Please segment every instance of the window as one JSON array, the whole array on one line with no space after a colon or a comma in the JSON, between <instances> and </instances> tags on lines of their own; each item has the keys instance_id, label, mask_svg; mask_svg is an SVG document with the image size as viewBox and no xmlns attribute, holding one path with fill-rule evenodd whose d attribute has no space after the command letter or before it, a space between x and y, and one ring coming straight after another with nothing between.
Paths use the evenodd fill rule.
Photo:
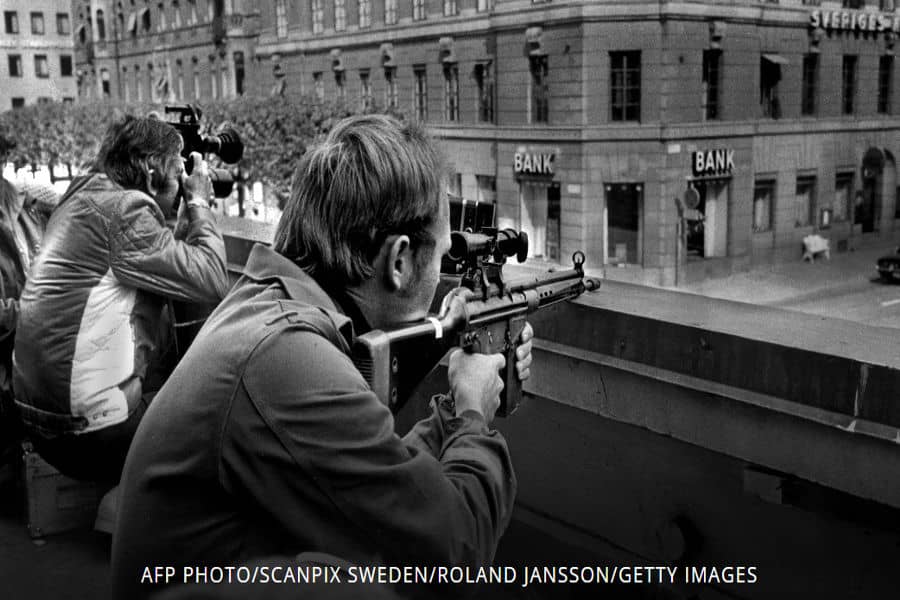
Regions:
<instances>
[{"instance_id":1,"label":"window","mask_svg":"<svg viewBox=\"0 0 900 600\"><path fill-rule=\"evenodd\" d=\"M415 65L414 68L414 113L419 121L426 121L428 116L427 109L427 71L425 65Z\"/></svg>"},{"instance_id":2,"label":"window","mask_svg":"<svg viewBox=\"0 0 900 600\"><path fill-rule=\"evenodd\" d=\"M285 0L277 0L275 8L275 14L276 36L279 38L283 38L287 36L287 17Z\"/></svg>"},{"instance_id":3,"label":"window","mask_svg":"<svg viewBox=\"0 0 900 600\"><path fill-rule=\"evenodd\" d=\"M398 17L397 0L385 0L385 24L396 24L398 21Z\"/></svg>"},{"instance_id":4,"label":"window","mask_svg":"<svg viewBox=\"0 0 900 600\"><path fill-rule=\"evenodd\" d=\"M219 98L220 94L218 87L218 70L216 66L215 58L212 54L209 58L209 70L210 92L211 98Z\"/></svg>"},{"instance_id":5,"label":"window","mask_svg":"<svg viewBox=\"0 0 900 600\"><path fill-rule=\"evenodd\" d=\"M816 177L813 175L798 175L796 182L795 201L794 205L795 223L795 227L801 227L808 226L814 223L816 211Z\"/></svg>"},{"instance_id":6,"label":"window","mask_svg":"<svg viewBox=\"0 0 900 600\"><path fill-rule=\"evenodd\" d=\"M864 8L865 4L865 0L842 0L842 8L848 8L857 9Z\"/></svg>"},{"instance_id":7,"label":"window","mask_svg":"<svg viewBox=\"0 0 900 600\"><path fill-rule=\"evenodd\" d=\"M244 94L244 81L245 77L244 54L241 50L233 53L233 57L235 76L235 93L240 96Z\"/></svg>"},{"instance_id":8,"label":"window","mask_svg":"<svg viewBox=\"0 0 900 600\"><path fill-rule=\"evenodd\" d=\"M611 70L610 77L610 95L611 121L640 121L641 85L641 51L626 51L624 52L610 52L610 59Z\"/></svg>"},{"instance_id":9,"label":"window","mask_svg":"<svg viewBox=\"0 0 900 600\"><path fill-rule=\"evenodd\" d=\"M459 121L459 97L458 74L458 65L454 63L446 63L443 70L444 74L444 117L446 121Z\"/></svg>"},{"instance_id":10,"label":"window","mask_svg":"<svg viewBox=\"0 0 900 600\"><path fill-rule=\"evenodd\" d=\"M760 60L760 103L763 116L775 119L779 119L781 115L780 102L778 92L779 83L781 79L781 65L785 61L780 56L772 54L764 54Z\"/></svg>"},{"instance_id":11,"label":"window","mask_svg":"<svg viewBox=\"0 0 900 600\"><path fill-rule=\"evenodd\" d=\"M25 106L25 102L24 98L20 97L13 97L11 100L13 110L14 109L21 108Z\"/></svg>"},{"instance_id":12,"label":"window","mask_svg":"<svg viewBox=\"0 0 900 600\"><path fill-rule=\"evenodd\" d=\"M64 104L74 104L74 97L63 97L62 100Z\"/></svg>"},{"instance_id":13,"label":"window","mask_svg":"<svg viewBox=\"0 0 900 600\"><path fill-rule=\"evenodd\" d=\"M200 91L199 63L197 57L192 57L192 77L193 95L194 99L199 99L201 94Z\"/></svg>"},{"instance_id":14,"label":"window","mask_svg":"<svg viewBox=\"0 0 900 600\"><path fill-rule=\"evenodd\" d=\"M852 204L854 181L854 171L848 171L835 174L835 192L834 201L832 205L832 220L836 222L841 221L845 221L849 219L850 211Z\"/></svg>"},{"instance_id":15,"label":"window","mask_svg":"<svg viewBox=\"0 0 900 600\"><path fill-rule=\"evenodd\" d=\"M358 0L358 6L359 28L365 28L371 26L371 0Z\"/></svg>"},{"instance_id":16,"label":"window","mask_svg":"<svg viewBox=\"0 0 900 600\"><path fill-rule=\"evenodd\" d=\"M720 72L722 51L717 49L703 50L702 76L704 111L704 118L708 120L720 119L719 101L720 87Z\"/></svg>"},{"instance_id":17,"label":"window","mask_svg":"<svg viewBox=\"0 0 900 600\"><path fill-rule=\"evenodd\" d=\"M175 90L176 98L180 101L184 99L184 77L183 64L181 59L176 59L175 63L176 69L176 88Z\"/></svg>"},{"instance_id":18,"label":"window","mask_svg":"<svg viewBox=\"0 0 900 600\"><path fill-rule=\"evenodd\" d=\"M57 13L56 17L57 31L58 35L70 35L71 33L70 22L68 13Z\"/></svg>"},{"instance_id":19,"label":"window","mask_svg":"<svg viewBox=\"0 0 900 600\"><path fill-rule=\"evenodd\" d=\"M458 14L457 4L457 0L443 0L443 12L444 16L454 16Z\"/></svg>"},{"instance_id":20,"label":"window","mask_svg":"<svg viewBox=\"0 0 900 600\"><path fill-rule=\"evenodd\" d=\"M163 2L159 2L157 6L158 18L158 31L163 32L166 27L166 18L165 7Z\"/></svg>"},{"instance_id":21,"label":"window","mask_svg":"<svg viewBox=\"0 0 900 600\"><path fill-rule=\"evenodd\" d=\"M140 78L140 66L135 64L134 69L134 77L135 97L138 102L143 102L143 97L142 88Z\"/></svg>"},{"instance_id":22,"label":"window","mask_svg":"<svg viewBox=\"0 0 900 600\"><path fill-rule=\"evenodd\" d=\"M425 9L425 0L412 0L412 10L413 20L423 20L426 18Z\"/></svg>"},{"instance_id":23,"label":"window","mask_svg":"<svg viewBox=\"0 0 900 600\"><path fill-rule=\"evenodd\" d=\"M335 85L335 97L338 102L344 102L346 98L345 89L345 74L343 70L334 71Z\"/></svg>"},{"instance_id":24,"label":"window","mask_svg":"<svg viewBox=\"0 0 900 600\"><path fill-rule=\"evenodd\" d=\"M42 54L34 56L35 71L35 75L40 78L49 78L49 69L48 65L47 56Z\"/></svg>"},{"instance_id":25,"label":"window","mask_svg":"<svg viewBox=\"0 0 900 600\"><path fill-rule=\"evenodd\" d=\"M314 91L316 99L320 102L324 102L324 83L323 76L322 72L314 72L313 77Z\"/></svg>"},{"instance_id":26,"label":"window","mask_svg":"<svg viewBox=\"0 0 900 600\"><path fill-rule=\"evenodd\" d=\"M842 65L842 113L848 115L854 113L854 106L856 86L857 55L844 55Z\"/></svg>"},{"instance_id":27,"label":"window","mask_svg":"<svg viewBox=\"0 0 900 600\"><path fill-rule=\"evenodd\" d=\"M475 65L474 73L477 89L477 117L479 122L494 123L494 84L491 61Z\"/></svg>"},{"instance_id":28,"label":"window","mask_svg":"<svg viewBox=\"0 0 900 600\"><path fill-rule=\"evenodd\" d=\"M367 69L359 71L360 85L360 93L361 109L366 110L370 108L372 103L372 96L369 71Z\"/></svg>"},{"instance_id":29,"label":"window","mask_svg":"<svg viewBox=\"0 0 900 600\"><path fill-rule=\"evenodd\" d=\"M144 33L150 32L152 26L151 22L151 18L149 9L144 9L141 14L141 28Z\"/></svg>"},{"instance_id":30,"label":"window","mask_svg":"<svg viewBox=\"0 0 900 600\"><path fill-rule=\"evenodd\" d=\"M818 54L812 53L804 56L802 73L801 108L802 115L814 115L816 112L816 98L818 75Z\"/></svg>"},{"instance_id":31,"label":"window","mask_svg":"<svg viewBox=\"0 0 900 600\"><path fill-rule=\"evenodd\" d=\"M17 54L12 54L8 56L8 68L10 77L23 77L22 60L21 55Z\"/></svg>"},{"instance_id":32,"label":"window","mask_svg":"<svg viewBox=\"0 0 900 600\"><path fill-rule=\"evenodd\" d=\"M174 16L173 19L173 28L177 29L182 27L182 19L181 8L178 0L172 0L172 8Z\"/></svg>"},{"instance_id":33,"label":"window","mask_svg":"<svg viewBox=\"0 0 900 600\"><path fill-rule=\"evenodd\" d=\"M891 114L891 100L892 96L891 91L893 81L894 57L890 55L883 55L879 58L878 81L878 99L877 108L879 114Z\"/></svg>"},{"instance_id":34,"label":"window","mask_svg":"<svg viewBox=\"0 0 900 600\"><path fill-rule=\"evenodd\" d=\"M396 108L398 105L396 77L396 67L385 67L384 72L386 85L385 90L385 108Z\"/></svg>"},{"instance_id":35,"label":"window","mask_svg":"<svg viewBox=\"0 0 900 600\"><path fill-rule=\"evenodd\" d=\"M346 29L346 0L334 0L334 27L335 31L341 31Z\"/></svg>"},{"instance_id":36,"label":"window","mask_svg":"<svg viewBox=\"0 0 900 600\"><path fill-rule=\"evenodd\" d=\"M196 0L187 0L190 7L190 19L189 24L197 24L198 18Z\"/></svg>"},{"instance_id":37,"label":"window","mask_svg":"<svg viewBox=\"0 0 900 600\"><path fill-rule=\"evenodd\" d=\"M496 179L494 176L480 175L476 175L477 191L477 195L476 199L479 204L483 203L494 204L496 201Z\"/></svg>"},{"instance_id":38,"label":"window","mask_svg":"<svg viewBox=\"0 0 900 600\"><path fill-rule=\"evenodd\" d=\"M764 179L762 180L756 180L754 185L753 218L752 228L754 232L764 232L771 231L772 227L772 219L775 196L775 179Z\"/></svg>"},{"instance_id":39,"label":"window","mask_svg":"<svg viewBox=\"0 0 900 600\"><path fill-rule=\"evenodd\" d=\"M530 110L529 112L532 123L544 123L548 122L549 112L549 101L548 103L549 92L547 83L548 69L548 57L544 55L529 56L530 84Z\"/></svg>"},{"instance_id":40,"label":"window","mask_svg":"<svg viewBox=\"0 0 900 600\"><path fill-rule=\"evenodd\" d=\"M323 4L324 0L311 0L312 24L312 33L317 34L324 32L324 9Z\"/></svg>"},{"instance_id":41,"label":"window","mask_svg":"<svg viewBox=\"0 0 900 600\"><path fill-rule=\"evenodd\" d=\"M101 90L102 94L104 98L109 98L111 94L111 88L110 77L108 69L103 68L100 72Z\"/></svg>"},{"instance_id":42,"label":"window","mask_svg":"<svg viewBox=\"0 0 900 600\"><path fill-rule=\"evenodd\" d=\"M124 100L126 102L130 102L130 89L128 79L128 70L127 66L123 66L121 76L122 77Z\"/></svg>"},{"instance_id":43,"label":"window","mask_svg":"<svg viewBox=\"0 0 900 600\"><path fill-rule=\"evenodd\" d=\"M4 13L5 29L6 34L18 34L19 32L18 16L16 11L5 11Z\"/></svg>"},{"instance_id":44,"label":"window","mask_svg":"<svg viewBox=\"0 0 900 600\"><path fill-rule=\"evenodd\" d=\"M45 31L43 13L41 12L30 12L31 26L31 33L37 35L44 35Z\"/></svg>"},{"instance_id":45,"label":"window","mask_svg":"<svg viewBox=\"0 0 900 600\"><path fill-rule=\"evenodd\" d=\"M607 223L606 229L607 249L607 262L614 264L642 264L642 215L643 185L630 183L605 184Z\"/></svg>"},{"instance_id":46,"label":"window","mask_svg":"<svg viewBox=\"0 0 900 600\"><path fill-rule=\"evenodd\" d=\"M477 12L486 12L490 10L491 6L491 0L477 0L476 8Z\"/></svg>"},{"instance_id":47,"label":"window","mask_svg":"<svg viewBox=\"0 0 900 600\"><path fill-rule=\"evenodd\" d=\"M153 69L153 65L148 63L147 68L147 74L146 78L147 84L147 88L148 92L147 97L148 101L152 101L154 98L154 88Z\"/></svg>"},{"instance_id":48,"label":"window","mask_svg":"<svg viewBox=\"0 0 900 600\"><path fill-rule=\"evenodd\" d=\"M60 56L60 75L64 77L71 77L73 74L73 65L72 56L64 54Z\"/></svg>"},{"instance_id":49,"label":"window","mask_svg":"<svg viewBox=\"0 0 900 600\"><path fill-rule=\"evenodd\" d=\"M104 17L102 10L97 10L96 15L96 24L98 40L101 41L105 41L106 37Z\"/></svg>"}]
</instances>

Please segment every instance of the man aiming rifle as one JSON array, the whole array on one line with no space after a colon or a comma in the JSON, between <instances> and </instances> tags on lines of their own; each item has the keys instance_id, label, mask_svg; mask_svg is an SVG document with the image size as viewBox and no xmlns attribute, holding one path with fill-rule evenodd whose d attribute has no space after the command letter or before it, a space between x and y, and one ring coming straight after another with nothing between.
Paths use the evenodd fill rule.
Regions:
<instances>
[{"instance_id":1,"label":"man aiming rifle","mask_svg":"<svg viewBox=\"0 0 900 600\"><path fill-rule=\"evenodd\" d=\"M516 487L509 451L502 436L488 427L499 404L503 355L453 352L448 375L450 395L435 400L432 414L402 439L395 434L393 417L351 362L354 339L373 329L386 329L424 318L439 280L441 256L450 248L449 207L444 185L445 165L435 146L419 127L381 114L349 118L336 125L321 145L303 155L272 248L254 246L241 278L212 315L143 418L128 457L122 482L122 504L113 545L113 595L117 598L145 598L159 588L140 584L145 565L233 565L267 556L319 552L357 564L428 565L486 565L492 561L498 541L510 519ZM520 381L530 374L532 328L525 324L518 339L512 367Z\"/></svg>"}]
</instances>

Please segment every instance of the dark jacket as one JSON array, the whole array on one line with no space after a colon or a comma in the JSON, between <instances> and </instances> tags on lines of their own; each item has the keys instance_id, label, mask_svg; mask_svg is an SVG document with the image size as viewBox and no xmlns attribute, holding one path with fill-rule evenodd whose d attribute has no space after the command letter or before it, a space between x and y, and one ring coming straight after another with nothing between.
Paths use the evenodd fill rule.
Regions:
<instances>
[{"instance_id":1,"label":"dark jacket","mask_svg":"<svg viewBox=\"0 0 900 600\"><path fill-rule=\"evenodd\" d=\"M154 199L139 190L125 190L102 174L93 174L74 180L48 223L41 253L36 257L21 297L17 341L14 354L14 384L17 404L26 428L50 438L67 433L84 434L124 422L139 407L148 366L157 356L163 306L167 298L190 302L215 304L225 295L228 286L223 239L208 208L193 207L185 240L178 240L166 226L164 216Z\"/></svg>"},{"instance_id":2,"label":"dark jacket","mask_svg":"<svg viewBox=\"0 0 900 600\"><path fill-rule=\"evenodd\" d=\"M471 411L454 418L448 406L435 407L434 413L402 439L395 434L392 414L375 396L349 357L354 335L353 323L318 285L291 261L259 244L252 251L242 277L206 323L177 368L151 404L136 433L124 469L112 559L114 598L147 598L156 588L140 584L143 566L153 563L175 566L240 564L260 557L315 552L337 556L354 564L489 565L511 514L516 484L508 449L500 433L489 429L480 414Z\"/></svg>"}]
</instances>

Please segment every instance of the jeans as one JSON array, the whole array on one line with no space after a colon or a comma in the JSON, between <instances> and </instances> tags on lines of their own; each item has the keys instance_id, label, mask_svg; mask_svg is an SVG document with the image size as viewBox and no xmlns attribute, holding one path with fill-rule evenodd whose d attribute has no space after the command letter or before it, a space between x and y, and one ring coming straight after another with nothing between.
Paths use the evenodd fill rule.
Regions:
<instances>
[{"instance_id":1,"label":"jeans","mask_svg":"<svg viewBox=\"0 0 900 600\"><path fill-rule=\"evenodd\" d=\"M145 394L125 422L81 435L68 434L52 438L45 438L35 433L30 437L35 449L41 457L65 475L77 480L94 481L112 485L118 484L127 454L138 425L146 410L154 394Z\"/></svg>"}]
</instances>

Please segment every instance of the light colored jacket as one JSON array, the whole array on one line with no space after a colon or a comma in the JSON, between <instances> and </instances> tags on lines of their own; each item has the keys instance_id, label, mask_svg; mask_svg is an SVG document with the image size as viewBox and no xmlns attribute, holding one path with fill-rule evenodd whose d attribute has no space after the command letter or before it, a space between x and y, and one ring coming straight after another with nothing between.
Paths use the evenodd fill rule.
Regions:
<instances>
[{"instance_id":1,"label":"light colored jacket","mask_svg":"<svg viewBox=\"0 0 900 600\"><path fill-rule=\"evenodd\" d=\"M192 207L184 241L179 241L168 227L157 203L142 191L123 189L103 174L92 174L74 181L48 223L41 252L36 258L21 297L14 358L14 386L16 401L26 427L49 437L67 433L84 434L123 422L140 401L148 365L156 357L165 298L214 305L226 294L228 285L224 243L209 209Z\"/></svg>"}]
</instances>

